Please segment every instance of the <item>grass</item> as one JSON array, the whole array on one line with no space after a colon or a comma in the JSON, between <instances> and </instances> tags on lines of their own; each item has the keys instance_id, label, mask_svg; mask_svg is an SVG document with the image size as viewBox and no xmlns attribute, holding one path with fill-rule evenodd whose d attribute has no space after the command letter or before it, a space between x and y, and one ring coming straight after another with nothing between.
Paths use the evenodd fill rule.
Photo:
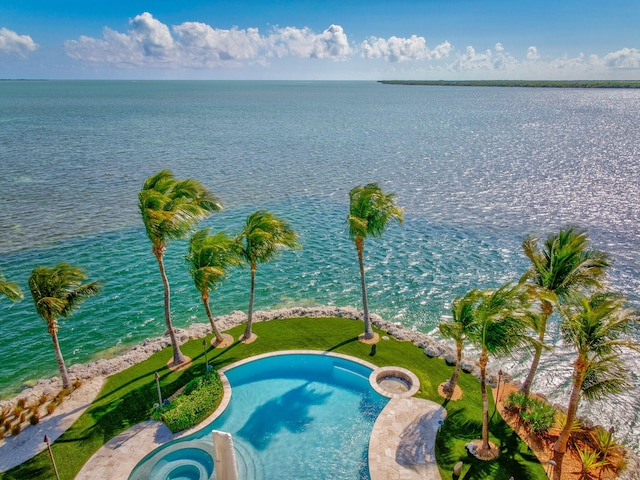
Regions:
<instances>
[{"instance_id":1,"label":"grass","mask_svg":"<svg viewBox=\"0 0 640 480\"><path fill-rule=\"evenodd\" d=\"M470 374L461 374L459 384L464 392L463 400L448 403L437 392L438 385L449 378L452 370L443 360L426 357L421 349L408 342L401 342L394 339L380 341L373 356L371 346L358 342L357 337L363 330L363 324L358 321L335 318L295 318L254 324L254 332L259 336L255 342L247 345L236 342L225 350L208 350L208 363L217 369L253 355L279 350L306 349L336 352L364 359L379 366L395 365L409 369L417 375L421 384L421 389L416 396L434 401L445 406L448 416L438 435L436 443L436 456L443 480L451 479L452 468L459 460L465 463L461 480L480 479L506 480L510 478L547 479L546 474L533 453L508 426L494 409L492 401L490 407L491 422L490 426L491 440L501 448L501 454L497 461L481 462L468 455L463 444L480 437L481 427L480 383ZM147 360L108 378L101 392L87 411L52 446L61 479L73 479L87 460L106 442L131 426L149 419L153 406L158 401L154 372L159 372L163 396L167 397L195 377L204 373L204 356L201 339L184 343L181 350L193 360L193 366L181 372L171 372L165 367L171 356L171 349L167 348L155 354ZM44 451L25 463L1 474L0 479L47 479L55 478L48 454ZM241 324L228 332L236 338L242 334L244 328Z\"/></svg>"}]
</instances>

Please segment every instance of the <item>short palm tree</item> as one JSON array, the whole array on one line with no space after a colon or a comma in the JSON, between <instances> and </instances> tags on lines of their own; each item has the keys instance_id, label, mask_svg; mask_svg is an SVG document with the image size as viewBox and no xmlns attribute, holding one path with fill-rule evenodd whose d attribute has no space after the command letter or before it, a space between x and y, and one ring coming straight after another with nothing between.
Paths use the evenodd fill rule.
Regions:
<instances>
[{"instance_id":1,"label":"short palm tree","mask_svg":"<svg viewBox=\"0 0 640 480\"><path fill-rule=\"evenodd\" d=\"M549 235L541 247L539 239L530 235L523 241L522 248L532 264L520 281L534 285L533 290L541 301L541 314L535 326L538 334L538 341L534 346L534 356L527 376L520 390L528 396L542 353L547 322L554 309L554 305L558 305L575 293L587 289L600 287L600 280L609 264L607 254L591 248L586 231L572 227L561 229L558 233Z\"/></svg>"},{"instance_id":2,"label":"short palm tree","mask_svg":"<svg viewBox=\"0 0 640 480\"><path fill-rule=\"evenodd\" d=\"M58 317L68 317L85 299L98 293L101 285L100 281L83 284L87 277L82 269L65 263L61 263L53 267L38 267L33 270L29 278L29 286L34 302L37 313L46 321L49 334L52 338L54 349L64 388L70 388L71 382L66 368L57 337L58 327Z\"/></svg>"},{"instance_id":3,"label":"short palm tree","mask_svg":"<svg viewBox=\"0 0 640 480\"><path fill-rule=\"evenodd\" d=\"M164 306L165 320L173 349L173 364L178 365L184 363L186 358L180 350L171 320L170 299L170 289L165 270L163 258L167 247L170 240L185 238L195 225L212 212L221 210L222 206L219 200L199 182L193 179L177 180L169 170L163 170L147 179L138 195L140 211L147 235L152 244L152 251L157 259L164 288Z\"/></svg>"},{"instance_id":4,"label":"short palm tree","mask_svg":"<svg viewBox=\"0 0 640 480\"><path fill-rule=\"evenodd\" d=\"M252 329L252 321L255 285L255 275L259 263L267 263L275 258L281 249L296 249L301 248L296 232L292 229L286 221L265 210L260 210L248 216L243 230L237 237L237 241L240 246L240 257L250 266L251 280L247 327L242 338L246 341L250 340L253 334Z\"/></svg>"},{"instance_id":5,"label":"short palm tree","mask_svg":"<svg viewBox=\"0 0 640 480\"><path fill-rule=\"evenodd\" d=\"M507 284L499 288L481 291L479 300L472 312L473 321L467 327L467 338L481 351L479 360L481 387L483 415L482 426L482 442L481 451L489 451L488 426L489 422L488 407L488 400L486 386L486 369L490 355L499 356L509 354L516 347L522 345L524 324L522 317L530 306L526 288L519 284L515 285Z\"/></svg>"},{"instance_id":6,"label":"short palm tree","mask_svg":"<svg viewBox=\"0 0 640 480\"><path fill-rule=\"evenodd\" d=\"M224 338L214 322L209 303L209 292L217 287L225 278L230 267L241 263L237 243L230 237L223 232L219 232L214 235L210 235L210 229L201 229L191 237L188 253L186 259L190 267L189 271L200 294L217 343L222 343Z\"/></svg>"},{"instance_id":7,"label":"short palm tree","mask_svg":"<svg viewBox=\"0 0 640 480\"><path fill-rule=\"evenodd\" d=\"M457 296L452 303L452 321L440 323L438 327L441 334L444 338L448 338L455 341L457 358L455 369L451 377L442 387L446 396L450 397L454 392L460 372L463 352L463 343L466 339L467 331L469 326L473 321L473 315L476 304L480 297L480 293L476 288L463 296Z\"/></svg>"},{"instance_id":8,"label":"short palm tree","mask_svg":"<svg viewBox=\"0 0 640 480\"><path fill-rule=\"evenodd\" d=\"M620 356L622 349L630 348L640 352L640 344L625 337L625 333L633 326L639 326L640 322L631 310L625 307L625 299L619 295L607 292L595 293L588 297L583 295L575 298L561 310L563 317L561 328L563 341L576 349L577 356L573 364L573 378L565 425L553 448L559 454L565 453L581 396L591 401L601 399L621 391L628 386L626 370Z\"/></svg>"},{"instance_id":9,"label":"short palm tree","mask_svg":"<svg viewBox=\"0 0 640 480\"><path fill-rule=\"evenodd\" d=\"M17 283L9 281L0 273L0 295L4 295L11 301L15 302L23 298L23 294L21 289Z\"/></svg>"},{"instance_id":10,"label":"short palm tree","mask_svg":"<svg viewBox=\"0 0 640 480\"><path fill-rule=\"evenodd\" d=\"M364 255L364 241L369 236L376 238L382 235L391 222L402 223L404 218L404 210L395 204L395 195L391 193L384 193L378 183L371 183L364 186L356 186L349 192L350 208L347 218L349 237L355 243L359 262L365 328L364 339L372 339L374 335L370 322L365 278Z\"/></svg>"}]
</instances>

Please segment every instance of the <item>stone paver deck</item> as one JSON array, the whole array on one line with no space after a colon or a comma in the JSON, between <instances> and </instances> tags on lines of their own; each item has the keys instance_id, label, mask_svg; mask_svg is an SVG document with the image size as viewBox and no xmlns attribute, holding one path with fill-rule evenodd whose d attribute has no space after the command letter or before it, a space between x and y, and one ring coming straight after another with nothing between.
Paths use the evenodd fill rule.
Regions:
<instances>
[{"instance_id":1,"label":"stone paver deck","mask_svg":"<svg viewBox=\"0 0 640 480\"><path fill-rule=\"evenodd\" d=\"M434 455L436 433L446 417L446 410L436 403L427 400L411 398L392 398L376 420L372 433L369 448L369 467L371 480L441 480Z\"/></svg>"}]
</instances>

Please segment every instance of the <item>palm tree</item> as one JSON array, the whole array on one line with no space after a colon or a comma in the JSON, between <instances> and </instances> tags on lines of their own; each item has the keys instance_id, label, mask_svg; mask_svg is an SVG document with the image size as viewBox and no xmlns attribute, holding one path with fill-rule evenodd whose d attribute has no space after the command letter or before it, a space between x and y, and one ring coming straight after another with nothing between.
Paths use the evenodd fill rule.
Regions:
<instances>
[{"instance_id":1,"label":"palm tree","mask_svg":"<svg viewBox=\"0 0 640 480\"><path fill-rule=\"evenodd\" d=\"M468 325L467 338L481 350L479 361L483 412L482 431L482 442L481 451L490 451L488 436L489 411L486 387L486 369L490 355L500 356L509 354L514 348L521 345L523 341L522 333L524 328L524 323L521 318L530 307L528 302L529 297L525 288L519 284L513 285L507 284L499 288L481 291L479 301L475 306L472 313L473 321Z\"/></svg>"},{"instance_id":2,"label":"palm tree","mask_svg":"<svg viewBox=\"0 0 640 480\"><path fill-rule=\"evenodd\" d=\"M463 296L457 296L452 303L452 322L441 322L438 327L440 332L444 338L454 339L456 346L457 359L454 371L451 377L442 387L445 394L448 398L452 395L456 386L461 367L462 357L463 343L466 339L467 331L469 326L473 321L474 307L480 297L480 293L476 288Z\"/></svg>"},{"instance_id":3,"label":"palm tree","mask_svg":"<svg viewBox=\"0 0 640 480\"><path fill-rule=\"evenodd\" d=\"M385 194L377 183L370 183L363 187L359 186L354 187L349 193L350 203L350 209L347 217L349 236L356 246L358 256L360 272L365 329L364 338L369 339L375 338L370 322L366 289L364 261L364 241L369 236L376 238L381 237L389 224L394 221L402 224L404 216L404 209L395 205L395 195L391 193Z\"/></svg>"},{"instance_id":4,"label":"palm tree","mask_svg":"<svg viewBox=\"0 0 640 480\"><path fill-rule=\"evenodd\" d=\"M621 391L628 386L626 369L619 355L625 347L640 351L640 344L622 336L633 326L638 326L640 323L631 310L625 307L625 300L622 296L611 293L594 293L590 297L582 296L576 297L562 309L563 320L561 326L563 341L576 349L577 356L573 364L573 378L565 425L558 439L554 445L554 451L561 454L565 452L580 399L584 396L589 401L600 399Z\"/></svg>"},{"instance_id":5,"label":"palm tree","mask_svg":"<svg viewBox=\"0 0 640 480\"><path fill-rule=\"evenodd\" d=\"M605 253L591 248L586 231L572 227L562 229L556 234L549 235L541 247L539 239L530 235L523 241L522 248L532 264L520 281L534 285L533 291L541 300L541 316L536 324L538 341L534 346L534 356L527 376L520 390L528 396L542 353L547 321L553 312L554 305L559 305L571 295L589 288L600 288L600 280L609 264L608 258Z\"/></svg>"},{"instance_id":6,"label":"palm tree","mask_svg":"<svg viewBox=\"0 0 640 480\"><path fill-rule=\"evenodd\" d=\"M0 273L0 295L3 295L13 302L15 302L24 297L22 291L17 283L9 281Z\"/></svg>"},{"instance_id":7,"label":"palm tree","mask_svg":"<svg viewBox=\"0 0 640 480\"><path fill-rule=\"evenodd\" d=\"M224 339L214 321L209 304L209 292L217 287L220 282L225 278L228 268L235 265L239 265L241 261L238 255L238 244L223 232L219 232L212 236L209 229L203 229L193 234L190 241L188 253L186 259L190 266L190 272L196 287L199 291L217 343L222 344Z\"/></svg>"},{"instance_id":8,"label":"palm tree","mask_svg":"<svg viewBox=\"0 0 640 480\"><path fill-rule=\"evenodd\" d=\"M252 317L253 311L256 269L259 263L267 263L275 258L280 250L285 248L292 249L302 248L298 241L298 236L285 220L279 218L269 211L260 210L247 217L245 226L236 239L240 246L240 257L250 266L251 278L251 283L247 327L242 338L245 342L252 338Z\"/></svg>"},{"instance_id":9,"label":"palm tree","mask_svg":"<svg viewBox=\"0 0 640 480\"><path fill-rule=\"evenodd\" d=\"M100 281L83 284L87 277L82 269L65 263L61 263L53 267L38 267L33 270L29 278L29 286L34 302L37 313L46 321L49 334L52 338L54 349L64 388L70 388L71 383L60 348L57 336L58 328L58 317L69 317L73 312L85 299L98 293L101 285Z\"/></svg>"},{"instance_id":10,"label":"palm tree","mask_svg":"<svg viewBox=\"0 0 640 480\"><path fill-rule=\"evenodd\" d=\"M163 257L170 240L185 238L196 223L205 218L212 212L221 210L222 206L219 200L199 182L192 179L176 180L171 172L167 170L163 170L147 179L138 195L140 211L147 235L152 244L152 251L157 259L164 288L164 309L166 325L169 333L173 349L173 365L178 365L185 362L186 358L180 350L171 320L170 303L170 289L164 266Z\"/></svg>"}]
</instances>

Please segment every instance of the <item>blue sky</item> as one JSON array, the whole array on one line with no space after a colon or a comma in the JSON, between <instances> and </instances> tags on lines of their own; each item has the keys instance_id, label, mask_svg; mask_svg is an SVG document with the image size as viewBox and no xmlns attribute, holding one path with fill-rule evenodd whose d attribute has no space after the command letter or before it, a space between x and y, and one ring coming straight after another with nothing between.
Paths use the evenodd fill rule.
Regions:
<instances>
[{"instance_id":1,"label":"blue sky","mask_svg":"<svg viewBox=\"0 0 640 480\"><path fill-rule=\"evenodd\" d=\"M1 0L0 5L0 78L101 79L288 79L317 80L447 79L640 79L640 5L637 0L478 1L470 0L306 0L302 1L184 0L112 1Z\"/></svg>"}]
</instances>

